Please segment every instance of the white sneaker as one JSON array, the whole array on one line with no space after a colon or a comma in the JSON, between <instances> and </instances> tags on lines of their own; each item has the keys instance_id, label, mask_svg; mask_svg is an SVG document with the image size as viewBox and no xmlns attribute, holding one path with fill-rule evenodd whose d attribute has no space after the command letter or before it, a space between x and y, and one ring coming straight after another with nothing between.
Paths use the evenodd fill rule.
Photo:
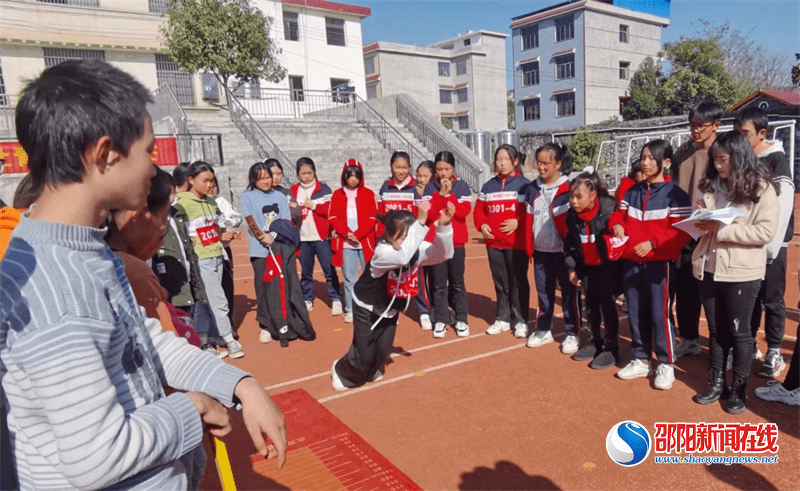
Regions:
<instances>
[{"instance_id":1,"label":"white sneaker","mask_svg":"<svg viewBox=\"0 0 800 491\"><path fill-rule=\"evenodd\" d=\"M769 382L767 386L756 388L755 391L756 396L765 401L780 402L791 406L800 407L800 388L789 391L779 382L775 380Z\"/></svg>"},{"instance_id":2,"label":"white sneaker","mask_svg":"<svg viewBox=\"0 0 800 491\"><path fill-rule=\"evenodd\" d=\"M495 335L510 330L510 323L508 322L496 320L486 331L486 334L491 335Z\"/></svg>"},{"instance_id":3,"label":"white sneaker","mask_svg":"<svg viewBox=\"0 0 800 491\"><path fill-rule=\"evenodd\" d=\"M443 323L436 323L436 324L433 331L433 337L436 338L443 338L445 337L446 329L446 325Z\"/></svg>"},{"instance_id":4,"label":"white sneaker","mask_svg":"<svg viewBox=\"0 0 800 491\"><path fill-rule=\"evenodd\" d=\"M268 343L272 341L272 337L269 331L262 329L261 330L259 336L259 342L263 344L264 344Z\"/></svg>"},{"instance_id":5,"label":"white sneaker","mask_svg":"<svg viewBox=\"0 0 800 491\"><path fill-rule=\"evenodd\" d=\"M331 370L332 384L333 389L339 391L345 391L349 388L344 385L341 380L336 371L335 365L339 360L334 360Z\"/></svg>"},{"instance_id":6,"label":"white sneaker","mask_svg":"<svg viewBox=\"0 0 800 491\"><path fill-rule=\"evenodd\" d=\"M308 312L311 312L313 309L313 302L307 301L306 300L305 304Z\"/></svg>"},{"instance_id":7,"label":"white sneaker","mask_svg":"<svg viewBox=\"0 0 800 491\"><path fill-rule=\"evenodd\" d=\"M528 330L527 326L523 323L517 323L515 326L514 333L514 337L519 339L523 339L528 337Z\"/></svg>"},{"instance_id":8,"label":"white sneaker","mask_svg":"<svg viewBox=\"0 0 800 491\"><path fill-rule=\"evenodd\" d=\"M344 315L344 321L347 323L352 323L353 321L353 313L351 312L345 312Z\"/></svg>"},{"instance_id":9,"label":"white sneaker","mask_svg":"<svg viewBox=\"0 0 800 491\"><path fill-rule=\"evenodd\" d=\"M692 340L690 339L683 339L675 345L674 352L676 358L679 358L683 356L690 355L696 356L702 354L702 347L697 339Z\"/></svg>"},{"instance_id":10,"label":"white sneaker","mask_svg":"<svg viewBox=\"0 0 800 491\"><path fill-rule=\"evenodd\" d=\"M421 328L425 331L429 331L433 329L433 325L428 314L421 314L420 317L420 321L419 321Z\"/></svg>"},{"instance_id":11,"label":"white sneaker","mask_svg":"<svg viewBox=\"0 0 800 491\"><path fill-rule=\"evenodd\" d=\"M763 355L763 354L755 343L754 342L753 351L753 361L760 360Z\"/></svg>"},{"instance_id":12,"label":"white sneaker","mask_svg":"<svg viewBox=\"0 0 800 491\"><path fill-rule=\"evenodd\" d=\"M463 322L457 322L455 326L455 329L458 337L468 337L469 335L469 328L467 323Z\"/></svg>"},{"instance_id":13,"label":"white sneaker","mask_svg":"<svg viewBox=\"0 0 800 491\"><path fill-rule=\"evenodd\" d=\"M240 343L234 340L234 341L227 343L228 355L232 358L236 359L244 356Z\"/></svg>"},{"instance_id":14,"label":"white sneaker","mask_svg":"<svg viewBox=\"0 0 800 491\"><path fill-rule=\"evenodd\" d=\"M561 350L563 354L572 354L578 351L579 345L579 338L576 336L568 335L562 343Z\"/></svg>"},{"instance_id":15,"label":"white sneaker","mask_svg":"<svg viewBox=\"0 0 800 491\"><path fill-rule=\"evenodd\" d=\"M654 382L654 387L661 390L669 390L672 386L675 380L674 369L672 365L664 363L661 363L658 367L656 371L656 376Z\"/></svg>"},{"instance_id":16,"label":"white sneaker","mask_svg":"<svg viewBox=\"0 0 800 491\"><path fill-rule=\"evenodd\" d=\"M649 361L642 360L634 358L628 365L621 369L616 373L617 377L624 380L629 380L637 378L647 377L651 373Z\"/></svg>"},{"instance_id":17,"label":"white sneaker","mask_svg":"<svg viewBox=\"0 0 800 491\"><path fill-rule=\"evenodd\" d=\"M554 342L554 339L551 331L549 330L545 331L539 330L529 337L526 346L532 348L539 347L549 343Z\"/></svg>"},{"instance_id":18,"label":"white sneaker","mask_svg":"<svg viewBox=\"0 0 800 491\"><path fill-rule=\"evenodd\" d=\"M335 316L338 315L342 315L343 313L343 309L342 304L340 300L337 300L332 302L332 306L331 315Z\"/></svg>"}]
</instances>

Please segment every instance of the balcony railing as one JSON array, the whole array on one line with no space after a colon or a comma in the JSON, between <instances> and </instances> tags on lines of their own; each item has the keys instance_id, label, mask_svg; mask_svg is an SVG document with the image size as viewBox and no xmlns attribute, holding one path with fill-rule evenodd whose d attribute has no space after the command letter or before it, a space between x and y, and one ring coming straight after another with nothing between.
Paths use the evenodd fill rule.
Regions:
<instances>
[{"instance_id":1,"label":"balcony railing","mask_svg":"<svg viewBox=\"0 0 800 491\"><path fill-rule=\"evenodd\" d=\"M158 133L187 134L187 118L185 112L179 103L176 97L167 83L162 83L153 93L153 103L147 106L153 123L154 131Z\"/></svg>"},{"instance_id":2,"label":"balcony railing","mask_svg":"<svg viewBox=\"0 0 800 491\"><path fill-rule=\"evenodd\" d=\"M15 109L18 102L18 96L14 96L6 94L0 94L0 132L16 137L15 113Z\"/></svg>"},{"instance_id":3,"label":"balcony railing","mask_svg":"<svg viewBox=\"0 0 800 491\"><path fill-rule=\"evenodd\" d=\"M263 88L243 85L232 92L253 117L281 117L302 118L324 110L329 115L352 116L353 109L351 105L356 94L350 90L315 90L297 89ZM341 109L341 113L329 114L331 110Z\"/></svg>"},{"instance_id":4,"label":"balcony railing","mask_svg":"<svg viewBox=\"0 0 800 491\"><path fill-rule=\"evenodd\" d=\"M176 137L179 162L192 162L198 160L208 163L214 166L220 166L224 165L224 157L222 147L222 134L177 134L173 135L164 135Z\"/></svg>"}]
</instances>

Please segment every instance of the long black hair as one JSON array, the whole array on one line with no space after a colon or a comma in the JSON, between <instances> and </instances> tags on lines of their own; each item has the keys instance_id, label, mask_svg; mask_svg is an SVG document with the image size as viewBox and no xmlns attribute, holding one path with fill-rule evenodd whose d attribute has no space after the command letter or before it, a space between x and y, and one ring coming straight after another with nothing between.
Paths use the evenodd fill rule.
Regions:
<instances>
[{"instance_id":1,"label":"long black hair","mask_svg":"<svg viewBox=\"0 0 800 491\"><path fill-rule=\"evenodd\" d=\"M570 184L570 190L581 184L585 185L590 191L596 191L598 198L604 197L608 197L609 193L604 180L599 175L596 171L592 170L592 172L588 172L584 171L573 179Z\"/></svg>"},{"instance_id":2,"label":"long black hair","mask_svg":"<svg viewBox=\"0 0 800 491\"><path fill-rule=\"evenodd\" d=\"M434 159L434 163L438 163L440 161L446 162L455 168L455 157L451 152L447 151L441 151L436 154Z\"/></svg>"},{"instance_id":3,"label":"long black hair","mask_svg":"<svg viewBox=\"0 0 800 491\"><path fill-rule=\"evenodd\" d=\"M429 160L424 160L418 165L416 170L418 171L421 167L424 167L431 171L432 175L435 175L436 171L435 170L435 165L433 161Z\"/></svg>"},{"instance_id":4,"label":"long black hair","mask_svg":"<svg viewBox=\"0 0 800 491\"><path fill-rule=\"evenodd\" d=\"M165 205L170 205L169 198L174 187L174 180L170 174L156 166L156 174L151 180L150 190L147 199L147 208L151 213L155 213L162 209Z\"/></svg>"},{"instance_id":5,"label":"long black hair","mask_svg":"<svg viewBox=\"0 0 800 491\"><path fill-rule=\"evenodd\" d=\"M656 162L659 173L663 173L663 165L665 160L670 159L671 161L673 154L673 150L671 144L667 141L663 139L656 139L648 142L642 147L642 152L646 149L650 150L651 154Z\"/></svg>"},{"instance_id":6,"label":"long black hair","mask_svg":"<svg viewBox=\"0 0 800 491\"><path fill-rule=\"evenodd\" d=\"M215 175L215 173L212 165L202 161L194 161L189 167L186 175L186 179L192 178L193 179L197 177L198 175L208 171Z\"/></svg>"},{"instance_id":7,"label":"long black hair","mask_svg":"<svg viewBox=\"0 0 800 491\"><path fill-rule=\"evenodd\" d=\"M759 160L753 151L748 139L742 134L737 131L729 131L716 139L709 149L709 160L704 177L699 181L698 188L704 192L714 192L713 184L719 174L714 163L714 150L720 150L728 154L730 161L730 173L726 181L728 190L726 198L734 204L742 204L748 202L759 203L762 183L770 183L775 189L776 193L779 193L779 189L773 181L771 172L764 166L760 164Z\"/></svg>"},{"instance_id":8,"label":"long black hair","mask_svg":"<svg viewBox=\"0 0 800 491\"><path fill-rule=\"evenodd\" d=\"M341 184L342 188L348 187L346 180L353 174L359 179L359 185L363 180L363 171L361 167L357 165L347 165L343 170L341 177Z\"/></svg>"},{"instance_id":9,"label":"long black hair","mask_svg":"<svg viewBox=\"0 0 800 491\"><path fill-rule=\"evenodd\" d=\"M314 172L315 180L316 178L316 167L314 162L311 158L307 157L302 157L297 160L296 165L296 170L298 179L301 166L309 166Z\"/></svg>"},{"instance_id":10,"label":"long black hair","mask_svg":"<svg viewBox=\"0 0 800 491\"><path fill-rule=\"evenodd\" d=\"M553 142L549 142L537 148L535 155L538 161L538 154L546 150L550 152L554 161L557 162L561 162L560 173L562 175L569 175L572 171L572 166L573 158L569 150L568 146Z\"/></svg>"},{"instance_id":11,"label":"long black hair","mask_svg":"<svg viewBox=\"0 0 800 491\"><path fill-rule=\"evenodd\" d=\"M257 162L251 166L248 172L248 185L246 190L249 191L256 189L255 184L259 179L262 172L267 172L272 178L271 166L264 162Z\"/></svg>"},{"instance_id":12,"label":"long black hair","mask_svg":"<svg viewBox=\"0 0 800 491\"><path fill-rule=\"evenodd\" d=\"M378 238L378 242L384 241L386 242L397 237L411 226L418 219L414 214L406 210L392 210L382 217L379 217L384 225L385 229L383 234Z\"/></svg>"}]
</instances>

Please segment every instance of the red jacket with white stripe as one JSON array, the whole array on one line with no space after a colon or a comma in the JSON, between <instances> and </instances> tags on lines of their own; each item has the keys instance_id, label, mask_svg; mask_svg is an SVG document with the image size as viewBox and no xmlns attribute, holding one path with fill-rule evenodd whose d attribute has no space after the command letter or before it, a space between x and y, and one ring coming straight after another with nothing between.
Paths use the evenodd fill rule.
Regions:
<instances>
[{"instance_id":1,"label":"red jacket with white stripe","mask_svg":"<svg viewBox=\"0 0 800 491\"><path fill-rule=\"evenodd\" d=\"M623 199L618 210L613 213L609 219L608 228L613 232L614 225L621 225L629 239L622 254L622 258L640 263L652 261L667 261L679 258L681 250L691 239L688 234L674 227L673 224L686 218L691 214L691 202L688 194L673 182L666 182L649 184L643 181L629 189ZM644 257L640 257L634 250L637 245L648 240L652 242L653 250Z\"/></svg>"},{"instance_id":2,"label":"red jacket with white stripe","mask_svg":"<svg viewBox=\"0 0 800 491\"><path fill-rule=\"evenodd\" d=\"M361 245L364 254L365 262L369 262L373 254L376 243L376 221L377 206L374 192L365 186L363 178L359 185L356 197L358 224L357 230L352 231ZM333 266L342 267L343 253L345 238L351 231L348 225L347 207L348 201L345 190L341 187L333 193L330 203L329 212L329 222L335 233L331 246L333 253L332 262ZM361 163L354 159L350 159L345 164L345 168L350 165L355 165L362 167Z\"/></svg>"},{"instance_id":3,"label":"red jacket with white stripe","mask_svg":"<svg viewBox=\"0 0 800 491\"><path fill-rule=\"evenodd\" d=\"M454 203L456 210L452 221L454 246L459 247L465 245L468 240L468 235L466 223L466 218L472 209L471 192L468 185L463 181L459 180L454 176L452 181L452 190L448 197L442 197L439 192L440 188L440 182L432 182L428 183L424 191L423 200L431 202L431 207L428 213L427 225L429 226L439 219L441 211L446 207L448 202Z\"/></svg>"},{"instance_id":4,"label":"red jacket with white stripe","mask_svg":"<svg viewBox=\"0 0 800 491\"><path fill-rule=\"evenodd\" d=\"M291 186L291 191L300 206L303 221L309 213L313 213L314 222L318 233L321 239L324 240L330 236L330 225L328 218L330 201L332 196L332 190L324 183L317 180L311 195L311 199L316 205L314 211L304 206L303 200L299 199L299 194L300 182Z\"/></svg>"},{"instance_id":5,"label":"red jacket with white stripe","mask_svg":"<svg viewBox=\"0 0 800 491\"><path fill-rule=\"evenodd\" d=\"M525 194L530 181L523 176L518 171L513 174L505 177L495 176L483 185L475 204L474 217L475 226L479 231L484 224L489 225L493 239L485 239L485 246L502 249L525 250L525 229L524 225L526 217ZM500 228L505 220L514 219L518 220L518 228L510 234L502 233Z\"/></svg>"}]
</instances>

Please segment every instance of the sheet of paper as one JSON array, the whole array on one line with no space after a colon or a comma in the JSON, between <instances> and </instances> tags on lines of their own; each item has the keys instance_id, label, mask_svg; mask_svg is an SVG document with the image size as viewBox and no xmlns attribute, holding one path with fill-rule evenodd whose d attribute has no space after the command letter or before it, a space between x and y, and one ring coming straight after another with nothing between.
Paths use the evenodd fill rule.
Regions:
<instances>
[{"instance_id":1,"label":"sheet of paper","mask_svg":"<svg viewBox=\"0 0 800 491\"><path fill-rule=\"evenodd\" d=\"M688 218L674 224L675 227L686 232L694 239L698 239L705 232L695 227L697 221L704 220L711 220L720 222L721 227L729 225L738 217L744 216L744 212L738 208L732 207L728 207L715 210L706 210L700 209L696 211Z\"/></svg>"}]
</instances>

